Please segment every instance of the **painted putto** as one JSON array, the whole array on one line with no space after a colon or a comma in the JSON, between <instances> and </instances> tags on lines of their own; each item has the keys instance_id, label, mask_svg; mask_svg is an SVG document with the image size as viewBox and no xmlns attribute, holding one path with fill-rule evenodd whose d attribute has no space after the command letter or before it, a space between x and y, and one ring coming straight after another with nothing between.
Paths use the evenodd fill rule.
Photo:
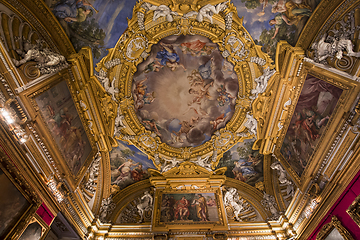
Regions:
<instances>
[{"instance_id":1,"label":"painted putto","mask_svg":"<svg viewBox=\"0 0 360 240\"><path fill-rule=\"evenodd\" d=\"M239 86L237 76L233 69L233 65L224 59L215 44L205 37L194 35L196 36L170 36L161 40L158 44L152 46L152 50L148 59L139 65L133 81L133 91L136 113L141 123L149 130L157 134L163 141L171 146L178 147L198 146L208 140L215 131L223 127L231 118L235 110L235 102Z\"/></svg>"}]
</instances>

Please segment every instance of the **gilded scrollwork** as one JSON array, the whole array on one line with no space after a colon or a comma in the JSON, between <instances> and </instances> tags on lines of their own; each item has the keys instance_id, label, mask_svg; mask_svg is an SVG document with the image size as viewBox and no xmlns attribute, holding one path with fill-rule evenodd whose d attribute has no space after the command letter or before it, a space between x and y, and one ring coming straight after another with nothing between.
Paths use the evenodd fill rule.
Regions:
<instances>
[{"instance_id":1,"label":"gilded scrollwork","mask_svg":"<svg viewBox=\"0 0 360 240\"><path fill-rule=\"evenodd\" d=\"M235 7L230 2L223 2L198 6L189 5L188 11L183 10L177 5L158 5L153 2L143 2L137 4L134 8L133 18L129 22L130 28L123 34L115 47L109 51L109 55L98 64L96 69L99 73L98 78L102 81L106 91L112 96L112 100L119 101L118 114L115 118L115 125L114 132L115 136L129 135L134 136L138 141L131 142L150 155L153 160L156 151L168 159L190 159L195 159L200 155L208 154L216 149L216 162L220 159L217 155L229 148L238 137L234 134L239 131L239 127L242 125L249 129L249 133L256 136L256 118L246 118L246 111L251 111L252 94L256 96L265 91L270 76L274 73L270 58L260 51L243 26L241 21L237 16ZM212 137L212 143L205 143L192 149L190 154L184 154L184 148L173 148L160 140L156 131L149 133L135 114L136 102L131 89L134 74L137 70L137 65L146 60L151 50L152 46L165 37L178 34L191 35L200 35L208 38L217 45L223 56L234 65L234 71L238 79L239 87L239 93L236 99L236 110L234 115L227 125ZM248 99L249 104L243 109L243 103L238 99ZM109 65L113 60L117 60L115 65ZM251 71L248 62L254 65ZM115 76L119 76L119 80L115 80ZM257 83L254 78L258 79Z\"/></svg>"},{"instance_id":2,"label":"gilded scrollwork","mask_svg":"<svg viewBox=\"0 0 360 240\"><path fill-rule=\"evenodd\" d=\"M360 225L360 195L358 196L357 196L353 202L348 208L346 211L353 220L359 227Z\"/></svg>"},{"instance_id":3,"label":"gilded scrollwork","mask_svg":"<svg viewBox=\"0 0 360 240\"><path fill-rule=\"evenodd\" d=\"M333 235L335 236L339 234L345 239L348 240L352 240L354 239L349 232L342 224L335 215L331 217L331 222L324 225L319 232L316 237L316 240L325 240L329 234L330 234L334 231L336 231L339 233Z\"/></svg>"}]
</instances>

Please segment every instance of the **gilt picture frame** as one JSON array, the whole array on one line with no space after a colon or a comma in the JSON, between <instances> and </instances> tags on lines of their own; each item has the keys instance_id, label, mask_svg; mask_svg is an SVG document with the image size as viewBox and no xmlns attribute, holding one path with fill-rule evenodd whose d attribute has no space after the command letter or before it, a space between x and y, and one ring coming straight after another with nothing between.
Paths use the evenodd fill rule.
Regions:
<instances>
[{"instance_id":1,"label":"gilt picture frame","mask_svg":"<svg viewBox=\"0 0 360 240\"><path fill-rule=\"evenodd\" d=\"M359 194L348 208L346 211L356 224L360 227L360 196Z\"/></svg>"},{"instance_id":2,"label":"gilt picture frame","mask_svg":"<svg viewBox=\"0 0 360 240\"><path fill-rule=\"evenodd\" d=\"M88 166L96 154L96 143L86 123L86 119L79 103L79 96L73 93L74 89L69 82L70 76L68 72L64 70L61 75L54 75L37 85L22 92L24 105L29 109L29 115L39 123L36 127L37 133L47 142L53 142L55 147L48 147L49 152L58 165L64 169L68 169L69 175L74 181L74 185L77 185L86 171ZM68 139L71 134L73 137L73 142ZM67 148L64 144L70 145ZM63 159L61 161L54 159Z\"/></svg>"},{"instance_id":3,"label":"gilt picture frame","mask_svg":"<svg viewBox=\"0 0 360 240\"><path fill-rule=\"evenodd\" d=\"M226 228L226 219L222 203L222 195L220 189L195 189L173 190L168 189L156 191L155 204L155 209L159 209L154 212L153 225L154 229L182 229L185 227L191 229L205 229L209 228L216 229L221 229Z\"/></svg>"},{"instance_id":4,"label":"gilt picture frame","mask_svg":"<svg viewBox=\"0 0 360 240\"><path fill-rule=\"evenodd\" d=\"M324 240L339 239L352 240L354 239L345 227L344 227L336 216L332 216L331 222L328 223L324 225L317 235L316 240Z\"/></svg>"},{"instance_id":5,"label":"gilt picture frame","mask_svg":"<svg viewBox=\"0 0 360 240\"><path fill-rule=\"evenodd\" d=\"M18 237L25 227L26 223L34 216L35 212L42 202L36 198L27 182L25 181L18 168L11 164L7 158L0 153L0 191L9 198L2 197L1 200L2 209L0 212L0 238L3 239L14 238Z\"/></svg>"},{"instance_id":6,"label":"gilt picture frame","mask_svg":"<svg viewBox=\"0 0 360 240\"><path fill-rule=\"evenodd\" d=\"M50 228L42 219L39 215L35 214L34 215L31 219L26 226L26 227L19 237L19 240L41 240L45 239L46 236L48 231L50 230Z\"/></svg>"},{"instance_id":7,"label":"gilt picture frame","mask_svg":"<svg viewBox=\"0 0 360 240\"><path fill-rule=\"evenodd\" d=\"M351 80L340 76L334 73L313 65L310 63L305 63L300 75L293 83L293 88L290 93L291 97L291 104L287 105L286 102L289 98L283 100L284 112L290 116L283 122L281 122L282 126L279 131L274 150L274 155L282 164L290 175L296 185L303 189L307 187L311 174L317 171L320 165L313 159L324 158L331 145L320 144L327 138L329 142L333 142L340 131L340 126L346 121L341 117L352 107L351 103L354 101L352 93L359 88L359 84ZM321 94L324 99L332 94L333 100L331 109L324 110L326 116L320 119L320 121L325 118L324 123L315 135L308 134L310 138L314 143L309 147L313 150L309 152L305 162L300 172L295 169L286 152L286 139L289 132L296 124L296 115L300 113L297 108L302 95L302 91L306 91L306 81L310 78L315 79L318 83L330 88L338 93L333 95L330 91L318 91L317 98ZM304 110L308 110L308 113L316 111L318 103L314 105L300 110L302 115L307 116ZM331 174L336 166L336 160L329 164L327 168L327 174ZM291 153L296 155L296 150ZM290 146L291 141L288 141L288 145ZM306 132L305 127L303 132ZM304 133L304 139L306 137Z\"/></svg>"}]
</instances>

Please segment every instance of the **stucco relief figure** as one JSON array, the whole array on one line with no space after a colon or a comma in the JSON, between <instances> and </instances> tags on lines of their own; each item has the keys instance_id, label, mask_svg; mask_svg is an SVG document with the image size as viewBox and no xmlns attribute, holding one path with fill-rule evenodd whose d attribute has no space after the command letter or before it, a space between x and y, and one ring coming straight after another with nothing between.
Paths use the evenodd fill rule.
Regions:
<instances>
[{"instance_id":1,"label":"stucco relief figure","mask_svg":"<svg viewBox=\"0 0 360 240\"><path fill-rule=\"evenodd\" d=\"M152 4L144 2L146 3L142 4L142 7L147 11L153 10L154 11L153 20L154 21L161 17L166 17L166 19L168 22L172 22L174 20L173 16L177 16L178 14L177 12L171 11L171 10L168 6L164 5L156 6Z\"/></svg>"},{"instance_id":2,"label":"stucco relief figure","mask_svg":"<svg viewBox=\"0 0 360 240\"><path fill-rule=\"evenodd\" d=\"M271 217L268 218L272 220L276 220L280 217L280 213L279 215L276 205L277 206L275 199L275 197L268 194L264 192L263 199L262 198L261 203L267 211L268 211L272 214Z\"/></svg>"},{"instance_id":3,"label":"stucco relief figure","mask_svg":"<svg viewBox=\"0 0 360 240\"><path fill-rule=\"evenodd\" d=\"M149 192L147 191L145 191L143 196L142 196L140 200L142 202L138 204L137 205L138 212L141 218L140 217L139 223L143 222L144 218L145 211L147 211L152 210L153 204L153 198Z\"/></svg>"},{"instance_id":4,"label":"stucco relief figure","mask_svg":"<svg viewBox=\"0 0 360 240\"><path fill-rule=\"evenodd\" d=\"M107 217L112 213L116 206L112 199L112 196L107 197L109 198L104 198L102 201L99 213L99 220L102 222L107 222Z\"/></svg>"},{"instance_id":5,"label":"stucco relief figure","mask_svg":"<svg viewBox=\"0 0 360 240\"><path fill-rule=\"evenodd\" d=\"M242 205L242 202L240 202L238 194L237 189L233 188L229 188L224 197L224 205L227 206L231 206L233 209L234 215L237 221L242 221L239 216L239 215L244 208Z\"/></svg>"},{"instance_id":6,"label":"stucco relief figure","mask_svg":"<svg viewBox=\"0 0 360 240\"><path fill-rule=\"evenodd\" d=\"M209 171L212 171L211 167L211 163L208 163L210 156L207 156L203 158L200 155L199 157L198 155L197 160L193 161L190 161L204 168Z\"/></svg>"},{"instance_id":7,"label":"stucco relief figure","mask_svg":"<svg viewBox=\"0 0 360 240\"><path fill-rule=\"evenodd\" d=\"M251 90L251 94L256 95L252 98L256 98L258 95L259 94L265 92L267 85L268 82L271 77L276 71L275 69L272 70L271 71L269 67L265 69L264 70L263 75L262 75L258 77L254 80L257 84L258 85L254 88L256 89Z\"/></svg>"},{"instance_id":8,"label":"stucco relief figure","mask_svg":"<svg viewBox=\"0 0 360 240\"><path fill-rule=\"evenodd\" d=\"M199 11L199 12L194 11L184 14L184 17L187 17L196 16L197 21L202 22L206 17L212 24L213 22L212 16L215 14L217 14L227 8L226 2L222 2L224 3L220 3L214 6L215 5L208 4L202 7Z\"/></svg>"},{"instance_id":9,"label":"stucco relief figure","mask_svg":"<svg viewBox=\"0 0 360 240\"><path fill-rule=\"evenodd\" d=\"M46 48L42 48L40 40L37 44L31 44L29 41L25 40L24 41L23 49L17 49L16 51L22 58L21 60L13 59L13 64L17 67L31 60L37 63L36 67L39 69L42 74L48 74L52 73L57 72L69 66L66 61L65 57Z\"/></svg>"},{"instance_id":10,"label":"stucco relief figure","mask_svg":"<svg viewBox=\"0 0 360 240\"><path fill-rule=\"evenodd\" d=\"M293 196L294 194L294 188L293 183L289 180L287 178L287 174L285 169L281 166L280 162L273 162L270 167L274 170L278 170L277 171L279 175L279 177L278 179L281 184L285 184L287 187L287 195L289 195Z\"/></svg>"},{"instance_id":11,"label":"stucco relief figure","mask_svg":"<svg viewBox=\"0 0 360 240\"><path fill-rule=\"evenodd\" d=\"M115 94L119 93L119 89L116 87L115 86L114 88L116 79L115 76L110 84L110 79L106 77L104 78L97 77L100 78L102 84L106 92L107 92L111 95L113 100L117 102Z\"/></svg>"},{"instance_id":12,"label":"stucco relief figure","mask_svg":"<svg viewBox=\"0 0 360 240\"><path fill-rule=\"evenodd\" d=\"M343 56L345 51L347 52L346 56L360 57L360 52L354 52L353 49L353 43L348 39L342 35L339 39L333 38L329 41L331 42L326 42L327 40L327 36L328 35L324 34L319 41L312 44L311 49L315 50L315 54L314 61L317 62L323 62L325 61L327 57L335 57L340 60Z\"/></svg>"},{"instance_id":13,"label":"stucco relief figure","mask_svg":"<svg viewBox=\"0 0 360 240\"><path fill-rule=\"evenodd\" d=\"M248 113L246 113L246 116L247 120L244 124L245 127L248 128L248 131L253 134L254 134L256 138L257 134L257 121L253 116Z\"/></svg>"},{"instance_id":14,"label":"stucco relief figure","mask_svg":"<svg viewBox=\"0 0 360 240\"><path fill-rule=\"evenodd\" d=\"M101 154L99 153L97 153L94 160L89 168L89 176L88 181L84 184L84 188L88 191L89 191L93 194L95 193L96 187L96 181L98 177L100 166Z\"/></svg>"},{"instance_id":15,"label":"stucco relief figure","mask_svg":"<svg viewBox=\"0 0 360 240\"><path fill-rule=\"evenodd\" d=\"M171 159L167 159L163 158L164 161L161 167L162 170L160 171L163 173L177 166L180 161L179 160L178 161L175 157Z\"/></svg>"},{"instance_id":16,"label":"stucco relief figure","mask_svg":"<svg viewBox=\"0 0 360 240\"><path fill-rule=\"evenodd\" d=\"M121 114L120 105L118 108L117 117L115 118L114 131L114 136L120 134L121 132L120 130L126 127L123 122L124 120L124 115Z\"/></svg>"}]
</instances>

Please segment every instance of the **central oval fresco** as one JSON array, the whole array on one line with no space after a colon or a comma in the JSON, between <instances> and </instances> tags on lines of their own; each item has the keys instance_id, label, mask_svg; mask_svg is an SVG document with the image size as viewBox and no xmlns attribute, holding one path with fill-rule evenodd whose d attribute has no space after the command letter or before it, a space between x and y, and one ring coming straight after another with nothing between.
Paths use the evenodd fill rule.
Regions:
<instances>
[{"instance_id":1,"label":"central oval fresco","mask_svg":"<svg viewBox=\"0 0 360 240\"><path fill-rule=\"evenodd\" d=\"M209 140L214 132L224 127L231 118L235 110L235 103L239 87L238 78L231 63L224 59L216 44L204 37L196 35L192 36L170 36L163 39L153 46L147 60L137 66L137 71L134 76L132 89L135 105L135 110L140 122L148 129L160 137L163 142L174 147L183 147L198 146ZM137 47L134 43L133 49Z\"/></svg>"}]
</instances>

